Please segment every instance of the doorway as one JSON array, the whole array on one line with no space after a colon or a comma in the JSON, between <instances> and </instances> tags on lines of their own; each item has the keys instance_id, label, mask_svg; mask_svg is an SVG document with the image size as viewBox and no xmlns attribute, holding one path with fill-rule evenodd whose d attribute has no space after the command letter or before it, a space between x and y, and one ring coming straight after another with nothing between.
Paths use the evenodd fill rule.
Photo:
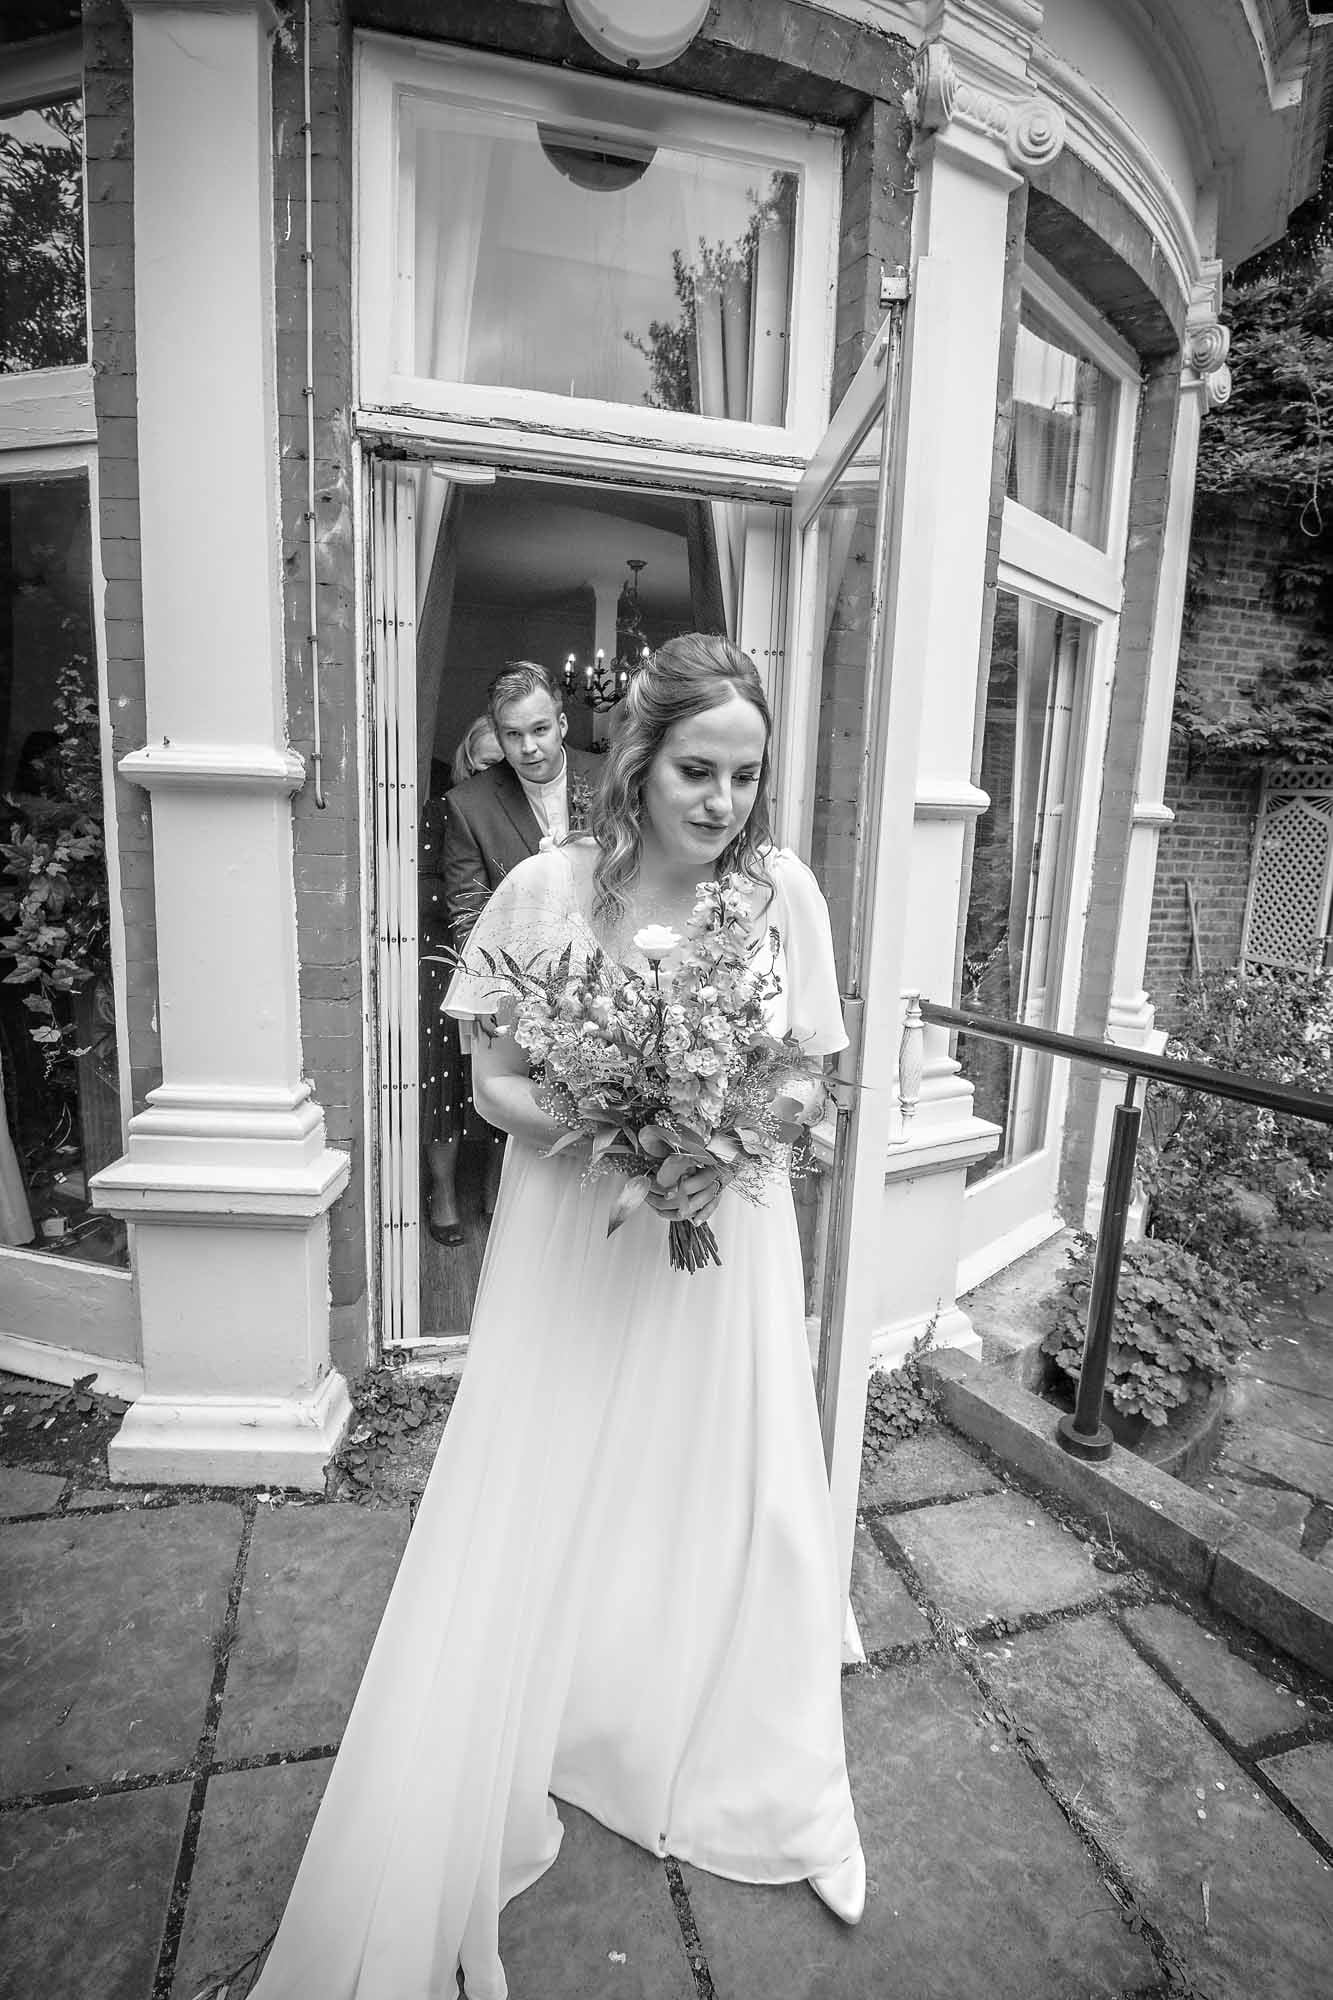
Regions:
<instances>
[{"instance_id":1,"label":"doorway","mask_svg":"<svg viewBox=\"0 0 1333 2000\"><path fill-rule=\"evenodd\" d=\"M449 982L453 944L443 870L446 793L469 775L460 751L486 708L487 688L506 663L521 659L542 665L562 690L570 746L601 753L624 680L643 652L684 631L703 630L731 636L755 657L776 712L785 657L790 513L781 505L514 473L500 467L380 460L370 464L371 762L374 786L381 1345L462 1352L487 1242L496 1161L503 1144L471 1108L469 1051L439 1009Z\"/></svg>"}]
</instances>

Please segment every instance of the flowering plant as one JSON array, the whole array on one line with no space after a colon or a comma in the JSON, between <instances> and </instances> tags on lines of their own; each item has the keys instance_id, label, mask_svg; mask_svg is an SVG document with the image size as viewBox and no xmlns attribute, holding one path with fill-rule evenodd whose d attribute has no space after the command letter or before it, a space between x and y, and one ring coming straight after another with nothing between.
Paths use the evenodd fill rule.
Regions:
<instances>
[{"instance_id":1,"label":"flowering plant","mask_svg":"<svg viewBox=\"0 0 1333 2000\"><path fill-rule=\"evenodd\" d=\"M823 1112L822 1064L805 1055L793 1034L775 1035L768 1029L763 1008L779 989L770 951L767 964L750 936L750 885L737 875L700 885L687 936L657 925L638 931L632 942L651 968L647 978L597 948L576 968L571 944L547 965L521 965L509 954L477 953L511 998L507 1028L528 1058L541 1106L570 1128L548 1151L554 1155L590 1140L589 1177L616 1172L626 1177L607 1222L610 1235L655 1192L667 1198L684 1177L706 1167L746 1199L762 1201L767 1182L789 1165L789 1152ZM689 1272L721 1260L716 1237L708 1223L676 1218L670 1222L671 1267Z\"/></svg>"}]
</instances>

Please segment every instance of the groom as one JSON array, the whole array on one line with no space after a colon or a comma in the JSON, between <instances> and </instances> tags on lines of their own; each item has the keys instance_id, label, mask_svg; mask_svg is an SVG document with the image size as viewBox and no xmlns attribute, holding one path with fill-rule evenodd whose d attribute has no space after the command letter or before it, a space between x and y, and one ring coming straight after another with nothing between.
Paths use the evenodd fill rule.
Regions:
<instances>
[{"instance_id":1,"label":"groom","mask_svg":"<svg viewBox=\"0 0 1333 2000\"><path fill-rule=\"evenodd\" d=\"M447 911L455 948L461 951L479 914L501 879L521 861L536 852L544 835L557 840L586 822L588 802L600 776L601 758L566 746L567 723L558 686L539 664L511 661L489 686L488 709L504 760L476 774L449 792L444 801L444 880Z\"/></svg>"}]
</instances>

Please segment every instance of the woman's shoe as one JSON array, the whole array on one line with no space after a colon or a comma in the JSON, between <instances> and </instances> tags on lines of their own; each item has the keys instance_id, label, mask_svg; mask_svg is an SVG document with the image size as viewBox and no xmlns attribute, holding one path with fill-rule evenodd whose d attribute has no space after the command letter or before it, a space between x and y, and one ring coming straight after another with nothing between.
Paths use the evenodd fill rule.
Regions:
<instances>
[{"instance_id":1,"label":"woman's shoe","mask_svg":"<svg viewBox=\"0 0 1333 2000\"><path fill-rule=\"evenodd\" d=\"M435 1242L445 1247L459 1247L465 1242L465 1232L460 1223L439 1224L428 1217L428 1230L431 1237Z\"/></svg>"},{"instance_id":2,"label":"woman's shoe","mask_svg":"<svg viewBox=\"0 0 1333 2000\"><path fill-rule=\"evenodd\" d=\"M860 1920L864 1909L866 1890L866 1874L863 1850L859 1844L853 1853L836 1867L812 1875L808 1878L810 1886L827 1907L846 1924L855 1926Z\"/></svg>"}]
</instances>

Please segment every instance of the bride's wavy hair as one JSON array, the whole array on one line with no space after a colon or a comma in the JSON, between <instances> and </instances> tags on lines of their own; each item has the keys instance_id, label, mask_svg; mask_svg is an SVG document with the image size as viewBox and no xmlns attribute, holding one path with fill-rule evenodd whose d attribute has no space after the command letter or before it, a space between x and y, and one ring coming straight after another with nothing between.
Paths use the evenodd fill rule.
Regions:
<instances>
[{"instance_id":1,"label":"bride's wavy hair","mask_svg":"<svg viewBox=\"0 0 1333 2000\"><path fill-rule=\"evenodd\" d=\"M589 812L589 829L601 850L594 873L596 914L616 922L626 913L629 886L638 872L641 852L642 789L649 770L671 728L739 696L750 703L764 720L765 742L754 806L743 828L718 859L718 874L739 872L772 892L772 879L764 862L771 847L769 800L772 717L760 676L751 658L725 638L695 633L673 638L657 650L632 677L614 732L601 780Z\"/></svg>"}]
</instances>

